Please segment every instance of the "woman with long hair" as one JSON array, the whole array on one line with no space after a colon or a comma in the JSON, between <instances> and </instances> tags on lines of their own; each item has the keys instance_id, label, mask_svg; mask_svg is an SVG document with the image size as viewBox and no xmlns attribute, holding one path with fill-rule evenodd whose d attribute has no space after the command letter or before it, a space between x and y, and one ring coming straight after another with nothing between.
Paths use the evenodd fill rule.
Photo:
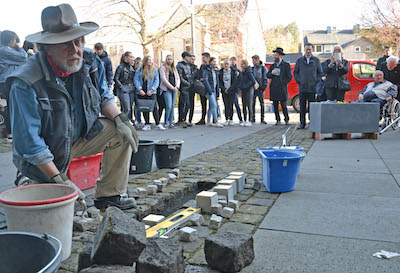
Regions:
<instances>
[{"instance_id":1,"label":"woman with long hair","mask_svg":"<svg viewBox=\"0 0 400 273\"><path fill-rule=\"evenodd\" d=\"M217 95L219 91L219 80L218 71L216 65L217 63L216 58L212 57L210 59L210 64L206 66L203 72L203 81L206 91L206 97L209 102L209 108L207 114L207 125L220 128L224 126L218 122L218 114ZM213 122L211 122L211 115L213 119Z\"/></svg>"},{"instance_id":2,"label":"woman with long hair","mask_svg":"<svg viewBox=\"0 0 400 273\"><path fill-rule=\"evenodd\" d=\"M114 78L114 92L118 97L120 101L121 107L122 112L128 116L132 121L132 107L134 100L135 92L135 88L133 82L135 72L133 67L134 63L134 58L131 52L127 51L121 57L120 65L117 67Z\"/></svg>"},{"instance_id":3,"label":"woman with long hair","mask_svg":"<svg viewBox=\"0 0 400 273\"><path fill-rule=\"evenodd\" d=\"M180 78L176 68L174 62L172 55L167 55L164 65L159 69L161 81L160 87L161 93L164 97L165 103L165 123L164 127L169 128L173 127L174 117L174 107L176 100L178 89L180 85Z\"/></svg>"},{"instance_id":4,"label":"woman with long hair","mask_svg":"<svg viewBox=\"0 0 400 273\"><path fill-rule=\"evenodd\" d=\"M343 50L340 45L336 45L333 51L331 56L330 61L326 61L321 64L323 71L326 75L325 86L326 95L328 100L333 101L337 100L338 101L344 101L345 93L347 90L343 89L344 83L348 82L346 75L349 71L348 65L348 61L343 58Z\"/></svg>"},{"instance_id":5,"label":"woman with long hair","mask_svg":"<svg viewBox=\"0 0 400 273\"><path fill-rule=\"evenodd\" d=\"M15 32L7 30L1 31L0 40L0 98L5 99L8 105L9 91L7 87L5 82L8 76L12 74L19 66L25 62L28 56L24 49L20 48L18 44L20 40ZM11 125L9 111L8 106L4 112L4 117L7 134L7 138L9 142L12 142Z\"/></svg>"},{"instance_id":6,"label":"woman with long hair","mask_svg":"<svg viewBox=\"0 0 400 273\"><path fill-rule=\"evenodd\" d=\"M241 68L241 76L240 83L239 87L242 92L243 113L244 121L243 126L252 126L251 119L252 118L254 109L252 107L253 98L254 94L254 86L256 82L250 66L249 65L247 60L242 60L240 64Z\"/></svg>"},{"instance_id":7,"label":"woman with long hair","mask_svg":"<svg viewBox=\"0 0 400 273\"><path fill-rule=\"evenodd\" d=\"M223 69L221 69L219 75L219 79L225 110L225 117L226 121L224 125L226 126L228 125L233 126L233 106L235 101L235 97L238 91L239 77L239 72L234 69L230 67L229 59L225 59L223 65Z\"/></svg>"},{"instance_id":8,"label":"woman with long hair","mask_svg":"<svg viewBox=\"0 0 400 273\"><path fill-rule=\"evenodd\" d=\"M157 89L159 85L159 76L158 71L153 65L152 58L149 56L144 56L143 61L143 65L135 73L134 82L137 92L138 96L138 100L154 100L153 116L155 120L157 128L160 130L165 130L164 126L160 123L160 118L158 110L157 101ZM141 129L145 131L151 130L149 112L145 112L143 113L145 120L145 126Z\"/></svg>"},{"instance_id":9,"label":"woman with long hair","mask_svg":"<svg viewBox=\"0 0 400 273\"><path fill-rule=\"evenodd\" d=\"M135 104L134 108L135 124L138 128L141 128L143 126L141 120L141 111L140 113L137 109L136 101L137 103L138 96L137 91L135 86ZM136 72L142 65L142 58L138 57L137 57L134 62L134 71Z\"/></svg>"}]
</instances>

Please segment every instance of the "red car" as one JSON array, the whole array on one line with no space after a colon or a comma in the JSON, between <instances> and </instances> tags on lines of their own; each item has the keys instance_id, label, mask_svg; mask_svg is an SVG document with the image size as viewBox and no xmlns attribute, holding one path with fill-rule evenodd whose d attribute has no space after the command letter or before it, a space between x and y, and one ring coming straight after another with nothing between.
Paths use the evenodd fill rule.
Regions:
<instances>
[{"instance_id":1,"label":"red car","mask_svg":"<svg viewBox=\"0 0 400 273\"><path fill-rule=\"evenodd\" d=\"M372 62L363 60L348 60L349 67L349 71L346 75L351 85L352 89L346 93L345 97L345 101L353 101L358 99L358 93L369 83L373 81L373 76L375 69L376 64ZM293 106L296 112L300 112L298 85L293 77L288 86L288 97L287 106ZM269 84L265 93L265 99L269 99L270 95L269 88ZM295 63L291 63L290 65L293 74ZM265 66L269 69L272 63L266 63Z\"/></svg>"}]
</instances>

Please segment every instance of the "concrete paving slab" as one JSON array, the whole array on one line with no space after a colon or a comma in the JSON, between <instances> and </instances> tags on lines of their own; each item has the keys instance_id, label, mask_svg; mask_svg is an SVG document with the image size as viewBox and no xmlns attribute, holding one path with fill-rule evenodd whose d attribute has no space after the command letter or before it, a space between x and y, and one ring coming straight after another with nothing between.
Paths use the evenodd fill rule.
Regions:
<instances>
[{"instance_id":1,"label":"concrete paving slab","mask_svg":"<svg viewBox=\"0 0 400 273\"><path fill-rule=\"evenodd\" d=\"M399 249L398 245L394 243L352 239L296 233L264 230L259 229L254 235L255 259L252 264L240 271L244 273L265 272L294 273L322 273L336 273L340 272L363 273L369 272L374 273L389 273L400 272L400 259L396 257L389 260L382 260L372 256L373 253L383 250L393 251L397 252Z\"/></svg>"},{"instance_id":2,"label":"concrete paving slab","mask_svg":"<svg viewBox=\"0 0 400 273\"><path fill-rule=\"evenodd\" d=\"M387 241L400 243L400 220L399 216L400 198L378 197L379 196L370 197L332 193L312 193L297 191L292 192L283 194L282 193L261 224L260 228L269 229L298 232L352 238Z\"/></svg>"},{"instance_id":3,"label":"concrete paving slab","mask_svg":"<svg viewBox=\"0 0 400 273\"><path fill-rule=\"evenodd\" d=\"M333 193L349 194L369 196L373 195L389 197L400 197L400 188L391 174L358 173L343 171L325 170L321 170L317 172L315 170L303 169L299 174L296 186L296 191L316 192Z\"/></svg>"},{"instance_id":4,"label":"concrete paving slab","mask_svg":"<svg viewBox=\"0 0 400 273\"><path fill-rule=\"evenodd\" d=\"M308 156L315 156L334 157L357 158L355 159L363 158L367 158L380 159L380 157L370 140L353 140L349 141L345 140L326 140L322 141L316 141L308 153Z\"/></svg>"},{"instance_id":5,"label":"concrete paving slab","mask_svg":"<svg viewBox=\"0 0 400 273\"><path fill-rule=\"evenodd\" d=\"M392 159L384 159L385 164L392 174L400 174L400 159L396 159L390 158Z\"/></svg>"},{"instance_id":6,"label":"concrete paving slab","mask_svg":"<svg viewBox=\"0 0 400 273\"><path fill-rule=\"evenodd\" d=\"M389 171L384 164L382 160L363 158L364 157L354 158L341 157L339 161L338 157L312 156L306 156L301 165L301 169L318 170L328 170L345 171L349 171L361 173L389 173Z\"/></svg>"}]
</instances>

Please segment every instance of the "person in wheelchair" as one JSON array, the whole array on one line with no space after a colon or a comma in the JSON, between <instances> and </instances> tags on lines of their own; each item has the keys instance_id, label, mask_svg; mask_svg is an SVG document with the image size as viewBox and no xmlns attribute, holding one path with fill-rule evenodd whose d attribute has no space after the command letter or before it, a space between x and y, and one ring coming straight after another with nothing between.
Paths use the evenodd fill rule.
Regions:
<instances>
[{"instance_id":1,"label":"person in wheelchair","mask_svg":"<svg viewBox=\"0 0 400 273\"><path fill-rule=\"evenodd\" d=\"M364 89L360 92L358 96L360 101L367 102L376 102L380 104L380 109L382 113L383 106L388 102L391 102L397 95L398 91L397 86L390 82L384 79L384 73L378 69L373 75L374 81L366 85Z\"/></svg>"}]
</instances>

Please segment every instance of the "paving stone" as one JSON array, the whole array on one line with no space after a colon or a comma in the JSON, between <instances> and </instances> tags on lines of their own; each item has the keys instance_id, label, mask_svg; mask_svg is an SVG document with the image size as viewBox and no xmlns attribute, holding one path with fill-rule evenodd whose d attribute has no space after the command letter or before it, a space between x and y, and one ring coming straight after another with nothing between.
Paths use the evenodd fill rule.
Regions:
<instances>
[{"instance_id":1,"label":"paving stone","mask_svg":"<svg viewBox=\"0 0 400 273\"><path fill-rule=\"evenodd\" d=\"M261 188L262 183L257 179L255 179L253 185L253 190L259 191Z\"/></svg>"},{"instance_id":2,"label":"paving stone","mask_svg":"<svg viewBox=\"0 0 400 273\"><path fill-rule=\"evenodd\" d=\"M211 207L214 205L218 204L218 196L216 192L214 192L202 191L196 195L196 199L197 207L201 208L201 211L204 213L211 213Z\"/></svg>"},{"instance_id":3,"label":"paving stone","mask_svg":"<svg viewBox=\"0 0 400 273\"><path fill-rule=\"evenodd\" d=\"M129 197L130 196L136 198L140 197L139 196L139 192L137 188L132 189L128 188Z\"/></svg>"},{"instance_id":4,"label":"paving stone","mask_svg":"<svg viewBox=\"0 0 400 273\"><path fill-rule=\"evenodd\" d=\"M228 218L231 218L235 211L234 209L229 207L226 207L222 210L221 215L222 217L230 219Z\"/></svg>"},{"instance_id":5,"label":"paving stone","mask_svg":"<svg viewBox=\"0 0 400 273\"><path fill-rule=\"evenodd\" d=\"M201 214L197 213L196 213L191 216L190 221L193 226L201 226L204 222L205 221L203 216Z\"/></svg>"},{"instance_id":6,"label":"paving stone","mask_svg":"<svg viewBox=\"0 0 400 273\"><path fill-rule=\"evenodd\" d=\"M214 187L214 192L215 192L219 195L225 196L227 199L228 200L229 200L233 199L234 195L233 192L233 188L232 186L216 184L218 185Z\"/></svg>"},{"instance_id":7,"label":"paving stone","mask_svg":"<svg viewBox=\"0 0 400 273\"><path fill-rule=\"evenodd\" d=\"M248 200L250 197L250 195L236 194L238 195L235 195L234 199L244 202Z\"/></svg>"},{"instance_id":8,"label":"paving stone","mask_svg":"<svg viewBox=\"0 0 400 273\"><path fill-rule=\"evenodd\" d=\"M239 208L239 212L243 213L254 214L264 215L268 212L269 208L262 206L257 206L244 204Z\"/></svg>"},{"instance_id":9,"label":"paving stone","mask_svg":"<svg viewBox=\"0 0 400 273\"><path fill-rule=\"evenodd\" d=\"M269 207L273 205L274 201L275 200L267 199L255 198L251 198L247 200L246 203L252 205L265 206Z\"/></svg>"},{"instance_id":10,"label":"paving stone","mask_svg":"<svg viewBox=\"0 0 400 273\"><path fill-rule=\"evenodd\" d=\"M232 208L232 210L233 208L235 212L238 211L239 208L241 204L240 201L236 200L229 200L228 205L228 207Z\"/></svg>"},{"instance_id":11,"label":"paving stone","mask_svg":"<svg viewBox=\"0 0 400 273\"><path fill-rule=\"evenodd\" d=\"M165 177L163 177L159 179L163 184L165 186L167 186L169 183L169 179Z\"/></svg>"},{"instance_id":12,"label":"paving stone","mask_svg":"<svg viewBox=\"0 0 400 273\"><path fill-rule=\"evenodd\" d=\"M85 231L91 231L95 232L96 231L99 224L100 224L102 216L100 219L89 218L78 216L74 216L73 221L73 230L82 232Z\"/></svg>"},{"instance_id":13,"label":"paving stone","mask_svg":"<svg viewBox=\"0 0 400 273\"><path fill-rule=\"evenodd\" d=\"M213 214L220 215L222 211L222 205L218 204L216 204L212 206L211 209L211 213Z\"/></svg>"},{"instance_id":14,"label":"paving stone","mask_svg":"<svg viewBox=\"0 0 400 273\"><path fill-rule=\"evenodd\" d=\"M248 189L244 189L240 191L240 194L244 195L248 195L249 196L253 194L254 192L254 190Z\"/></svg>"},{"instance_id":15,"label":"paving stone","mask_svg":"<svg viewBox=\"0 0 400 273\"><path fill-rule=\"evenodd\" d=\"M207 226L195 226L197 227L192 227L198 231L198 233L199 237L204 238L208 236L209 235L215 231L211 229Z\"/></svg>"},{"instance_id":16,"label":"paving stone","mask_svg":"<svg viewBox=\"0 0 400 273\"><path fill-rule=\"evenodd\" d=\"M102 222L99 226L94 239L91 257L92 261L96 264L112 264L131 265L137 260L147 243L146 234L144 224L132 218L116 207L109 207L106 211Z\"/></svg>"},{"instance_id":17,"label":"paving stone","mask_svg":"<svg viewBox=\"0 0 400 273\"><path fill-rule=\"evenodd\" d=\"M163 181L158 180L154 180L153 182L157 187L157 192L162 192L164 188L164 186L162 182Z\"/></svg>"},{"instance_id":18,"label":"paving stone","mask_svg":"<svg viewBox=\"0 0 400 273\"><path fill-rule=\"evenodd\" d=\"M149 227L153 226L162 221L165 219L165 216L161 215L151 214L148 215L142 219L142 222L146 225L151 226Z\"/></svg>"},{"instance_id":19,"label":"paving stone","mask_svg":"<svg viewBox=\"0 0 400 273\"><path fill-rule=\"evenodd\" d=\"M79 272L84 269L89 267L92 265L91 256L92 248L92 244L85 246L81 252L79 253L78 264L78 271L76 272Z\"/></svg>"},{"instance_id":20,"label":"paving stone","mask_svg":"<svg viewBox=\"0 0 400 273\"><path fill-rule=\"evenodd\" d=\"M241 271L246 266L252 263L255 257L253 238L250 234L231 232L219 232L206 238L204 249L206 260L210 267L219 271L228 273Z\"/></svg>"},{"instance_id":21,"label":"paving stone","mask_svg":"<svg viewBox=\"0 0 400 273\"><path fill-rule=\"evenodd\" d=\"M254 231L256 227L254 225L241 223L231 222L229 222L221 226L218 232L228 231L235 232L245 233L250 234Z\"/></svg>"},{"instance_id":22,"label":"paving stone","mask_svg":"<svg viewBox=\"0 0 400 273\"><path fill-rule=\"evenodd\" d=\"M209 227L212 229L216 230L221 226L222 222L222 217L218 216L214 214L212 214L209 223Z\"/></svg>"},{"instance_id":23,"label":"paving stone","mask_svg":"<svg viewBox=\"0 0 400 273\"><path fill-rule=\"evenodd\" d=\"M218 202L222 207L226 207L228 205L227 201L223 200L219 200Z\"/></svg>"},{"instance_id":24,"label":"paving stone","mask_svg":"<svg viewBox=\"0 0 400 273\"><path fill-rule=\"evenodd\" d=\"M141 187L139 187L138 189L137 187L138 193L138 198L145 198L147 195L147 190L145 188Z\"/></svg>"},{"instance_id":25,"label":"paving stone","mask_svg":"<svg viewBox=\"0 0 400 273\"><path fill-rule=\"evenodd\" d=\"M256 198L263 198L276 200L279 196L279 194L275 193L263 192L265 191L258 191L260 192L256 192L254 196Z\"/></svg>"},{"instance_id":26,"label":"paving stone","mask_svg":"<svg viewBox=\"0 0 400 273\"><path fill-rule=\"evenodd\" d=\"M188 242L192 242L197 240L198 238L198 232L196 229L189 227L184 227L179 230L179 236L181 241Z\"/></svg>"},{"instance_id":27,"label":"paving stone","mask_svg":"<svg viewBox=\"0 0 400 273\"><path fill-rule=\"evenodd\" d=\"M182 208L186 208L193 207L193 208L197 207L196 200L192 199L194 200L191 200L187 201L183 206L182 204Z\"/></svg>"},{"instance_id":28,"label":"paving stone","mask_svg":"<svg viewBox=\"0 0 400 273\"><path fill-rule=\"evenodd\" d=\"M94 265L81 271L79 272L82 273L135 273L135 268L132 266L112 265L104 266L98 265Z\"/></svg>"},{"instance_id":29,"label":"paving stone","mask_svg":"<svg viewBox=\"0 0 400 273\"><path fill-rule=\"evenodd\" d=\"M172 183L176 181L177 177L178 176L172 173L170 173L167 175L169 179L170 184L171 183Z\"/></svg>"},{"instance_id":30,"label":"paving stone","mask_svg":"<svg viewBox=\"0 0 400 273\"><path fill-rule=\"evenodd\" d=\"M155 195L153 194L157 193L158 190L158 186L156 185L148 185L146 186L147 194L150 195Z\"/></svg>"},{"instance_id":31,"label":"paving stone","mask_svg":"<svg viewBox=\"0 0 400 273\"><path fill-rule=\"evenodd\" d=\"M167 239L157 239L149 241L148 245L141 254L136 264L136 273L184 273L185 264L182 245L178 242L173 240Z\"/></svg>"},{"instance_id":32,"label":"paving stone","mask_svg":"<svg viewBox=\"0 0 400 273\"><path fill-rule=\"evenodd\" d=\"M178 178L179 178L180 173L180 169L174 169L170 172L173 174Z\"/></svg>"},{"instance_id":33,"label":"paving stone","mask_svg":"<svg viewBox=\"0 0 400 273\"><path fill-rule=\"evenodd\" d=\"M244 223L253 224L257 224L261 222L263 220L264 216L262 215L251 214L235 213L230 219L231 221Z\"/></svg>"}]
</instances>

